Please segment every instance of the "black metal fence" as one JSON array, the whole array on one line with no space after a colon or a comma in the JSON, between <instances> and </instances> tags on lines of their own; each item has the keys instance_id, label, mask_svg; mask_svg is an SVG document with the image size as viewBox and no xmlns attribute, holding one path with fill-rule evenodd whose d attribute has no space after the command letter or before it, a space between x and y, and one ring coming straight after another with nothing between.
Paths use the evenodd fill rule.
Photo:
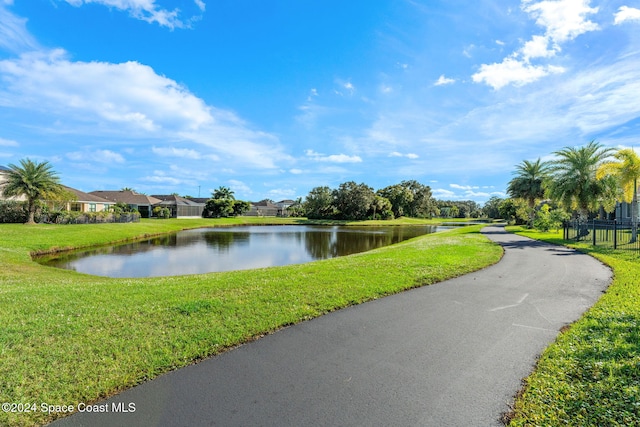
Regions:
<instances>
[{"instance_id":1,"label":"black metal fence","mask_svg":"<svg viewBox=\"0 0 640 427\"><path fill-rule=\"evenodd\" d=\"M637 234L637 224L634 231L634 226L630 221L604 220L592 220L585 222L574 221L565 222L564 227L564 239L590 243L595 246L609 247L613 249L630 250L640 252L640 244Z\"/></svg>"}]
</instances>

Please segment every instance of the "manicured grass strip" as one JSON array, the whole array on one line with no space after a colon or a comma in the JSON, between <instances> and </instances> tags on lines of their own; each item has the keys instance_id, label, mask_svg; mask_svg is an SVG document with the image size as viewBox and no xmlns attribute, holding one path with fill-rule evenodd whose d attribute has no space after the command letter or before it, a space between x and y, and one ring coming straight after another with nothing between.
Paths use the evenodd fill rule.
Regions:
<instances>
[{"instance_id":1,"label":"manicured grass strip","mask_svg":"<svg viewBox=\"0 0 640 427\"><path fill-rule=\"evenodd\" d=\"M611 267L614 272L614 279L608 290L584 316L558 337L557 341L545 350L540 358L534 373L526 379L526 385L515 403L515 415L509 426L640 426L640 258L632 252L616 251L583 244L567 244L595 257ZM553 243L564 244L561 233L540 233L514 228L519 234Z\"/></svg>"},{"instance_id":2,"label":"manicured grass strip","mask_svg":"<svg viewBox=\"0 0 640 427\"><path fill-rule=\"evenodd\" d=\"M418 286L429 284L485 267L500 260L502 250L479 233L480 225L424 236L370 252L300 265L245 271L147 279L108 279L42 266L31 261L28 255L30 251L59 247L104 243L186 226L180 221L143 222L139 224L123 225L40 226L0 225L0 379L0 394L3 402L67 405L94 401L259 336L330 311ZM0 425L23 426L45 423L55 417L39 412L17 414L0 412Z\"/></svg>"}]
</instances>

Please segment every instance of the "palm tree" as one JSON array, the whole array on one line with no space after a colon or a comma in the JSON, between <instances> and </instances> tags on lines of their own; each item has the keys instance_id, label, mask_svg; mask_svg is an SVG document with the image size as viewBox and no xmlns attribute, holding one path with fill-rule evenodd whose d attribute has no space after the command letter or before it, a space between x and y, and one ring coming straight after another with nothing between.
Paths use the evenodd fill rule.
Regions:
<instances>
[{"instance_id":1,"label":"palm tree","mask_svg":"<svg viewBox=\"0 0 640 427\"><path fill-rule=\"evenodd\" d=\"M52 167L47 161L40 163L36 163L27 158L20 161L21 166L17 166L12 164L8 165L7 180L2 193L7 197L25 196L27 200L28 224L35 224L35 214L37 206L37 202L42 199L51 198L64 192L63 188L56 173L52 171Z\"/></svg>"},{"instance_id":2,"label":"palm tree","mask_svg":"<svg viewBox=\"0 0 640 427\"><path fill-rule=\"evenodd\" d=\"M235 200L234 193L230 188L224 186L220 186L219 188L215 190L212 194L213 199L228 199Z\"/></svg>"},{"instance_id":3,"label":"palm tree","mask_svg":"<svg viewBox=\"0 0 640 427\"><path fill-rule=\"evenodd\" d=\"M601 164L597 171L596 175L599 179L607 176L611 176L615 177L623 191L623 195L622 200L631 204L632 230L631 244L637 240L638 217L637 204L637 193L638 183L640 179L640 158L633 149L619 149L614 155L617 161L608 161Z\"/></svg>"},{"instance_id":4,"label":"palm tree","mask_svg":"<svg viewBox=\"0 0 640 427\"><path fill-rule=\"evenodd\" d=\"M558 157L551 163L550 170L552 175L548 185L548 194L554 199L560 201L566 209L577 209L580 221L586 221L590 211L595 211L601 204L605 204L607 207L611 205L610 200L613 196L610 186L612 180L597 180L596 175L597 168L612 152L613 148L606 148L595 141L591 141L585 146L577 148L573 147L567 147L553 153Z\"/></svg>"},{"instance_id":5,"label":"palm tree","mask_svg":"<svg viewBox=\"0 0 640 427\"><path fill-rule=\"evenodd\" d=\"M509 182L507 189L508 194L514 198L519 198L525 200L528 205L529 227L532 229L535 215L535 207L536 201L542 199L545 193L544 186L544 182L548 173L548 163L542 162L539 157L534 163L527 160L522 161L516 168L515 172L516 176Z\"/></svg>"}]
</instances>

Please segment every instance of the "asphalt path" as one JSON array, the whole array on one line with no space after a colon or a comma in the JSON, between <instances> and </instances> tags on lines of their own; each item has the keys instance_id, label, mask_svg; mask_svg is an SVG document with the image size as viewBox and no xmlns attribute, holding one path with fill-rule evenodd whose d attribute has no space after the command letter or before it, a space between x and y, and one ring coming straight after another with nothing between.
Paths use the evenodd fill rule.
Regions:
<instances>
[{"instance_id":1,"label":"asphalt path","mask_svg":"<svg viewBox=\"0 0 640 427\"><path fill-rule=\"evenodd\" d=\"M197 364L174 371L98 403L96 409L107 408L105 413L78 413L53 423L54 427L77 426L476 426L500 426L500 415L507 411L524 378L533 370L536 358L556 337L562 327L574 321L599 298L610 282L612 275L609 269L591 257L566 248L546 244L508 233L501 227L490 226L482 230L485 235L503 246L505 254L499 263L478 272L338 311L282 330Z\"/></svg>"}]
</instances>

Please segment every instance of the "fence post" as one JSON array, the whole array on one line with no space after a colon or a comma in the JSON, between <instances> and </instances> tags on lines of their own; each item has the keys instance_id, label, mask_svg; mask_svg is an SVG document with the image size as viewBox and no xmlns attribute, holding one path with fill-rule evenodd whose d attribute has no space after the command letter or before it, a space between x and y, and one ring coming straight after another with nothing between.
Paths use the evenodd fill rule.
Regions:
<instances>
[{"instance_id":1,"label":"fence post","mask_svg":"<svg viewBox=\"0 0 640 427\"><path fill-rule=\"evenodd\" d=\"M614 220L613 229L613 248L616 249L617 249L617 220L618 219Z\"/></svg>"},{"instance_id":2,"label":"fence post","mask_svg":"<svg viewBox=\"0 0 640 427\"><path fill-rule=\"evenodd\" d=\"M596 246L596 223L594 218L592 221L592 242L593 246Z\"/></svg>"}]
</instances>

